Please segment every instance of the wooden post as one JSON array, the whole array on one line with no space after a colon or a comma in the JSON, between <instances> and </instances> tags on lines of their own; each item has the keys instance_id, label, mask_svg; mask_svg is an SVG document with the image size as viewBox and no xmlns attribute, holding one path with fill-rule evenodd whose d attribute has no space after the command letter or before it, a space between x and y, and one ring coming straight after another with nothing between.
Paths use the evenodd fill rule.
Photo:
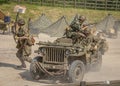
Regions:
<instances>
[{"instance_id":1,"label":"wooden post","mask_svg":"<svg viewBox=\"0 0 120 86\"><path fill-rule=\"evenodd\" d=\"M64 0L63 4L65 8L66 4L66 1Z\"/></svg>"},{"instance_id":2,"label":"wooden post","mask_svg":"<svg viewBox=\"0 0 120 86\"><path fill-rule=\"evenodd\" d=\"M74 6L76 9L76 0L74 0Z\"/></svg>"},{"instance_id":3,"label":"wooden post","mask_svg":"<svg viewBox=\"0 0 120 86\"><path fill-rule=\"evenodd\" d=\"M53 0L53 6L55 6L55 0Z\"/></svg>"},{"instance_id":4,"label":"wooden post","mask_svg":"<svg viewBox=\"0 0 120 86\"><path fill-rule=\"evenodd\" d=\"M30 4L32 4L32 0L30 0ZM28 2L29 2L29 1L28 0Z\"/></svg>"},{"instance_id":5,"label":"wooden post","mask_svg":"<svg viewBox=\"0 0 120 86\"><path fill-rule=\"evenodd\" d=\"M96 11L97 4L97 0L95 0L95 9Z\"/></svg>"},{"instance_id":6,"label":"wooden post","mask_svg":"<svg viewBox=\"0 0 120 86\"><path fill-rule=\"evenodd\" d=\"M41 0L41 7L43 4L43 0Z\"/></svg>"},{"instance_id":7,"label":"wooden post","mask_svg":"<svg viewBox=\"0 0 120 86\"><path fill-rule=\"evenodd\" d=\"M109 1L105 0L105 10L107 10L107 2Z\"/></svg>"},{"instance_id":8,"label":"wooden post","mask_svg":"<svg viewBox=\"0 0 120 86\"><path fill-rule=\"evenodd\" d=\"M116 6L115 10L117 10L118 6L118 0L116 0Z\"/></svg>"},{"instance_id":9,"label":"wooden post","mask_svg":"<svg viewBox=\"0 0 120 86\"><path fill-rule=\"evenodd\" d=\"M86 0L84 0L84 7L86 10L86 2L87 4Z\"/></svg>"}]
</instances>

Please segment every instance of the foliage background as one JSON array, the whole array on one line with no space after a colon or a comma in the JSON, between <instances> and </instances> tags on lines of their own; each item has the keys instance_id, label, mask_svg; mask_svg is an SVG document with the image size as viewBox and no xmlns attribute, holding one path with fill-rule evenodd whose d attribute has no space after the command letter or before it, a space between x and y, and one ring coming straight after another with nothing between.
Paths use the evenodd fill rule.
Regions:
<instances>
[{"instance_id":1,"label":"foliage background","mask_svg":"<svg viewBox=\"0 0 120 86\"><path fill-rule=\"evenodd\" d=\"M34 20L39 17L42 13L45 13L52 21L56 21L58 19L62 16L64 15L64 17L65 15L68 21L71 20L71 19L74 15L78 13L78 14L86 16L89 21L92 22L98 22L104 18L106 16L107 16L108 13L111 13L115 18L120 19L120 11L114 11L100 10L84 9L78 8L74 8L70 7L66 8L62 7L56 7L46 6L42 6L38 4L30 4L24 3L8 2L9 3L4 2L4 3L0 5L0 9L4 12L3 13L7 14L5 13L9 12L12 19L14 20L16 16L16 14L17 13L13 12L14 6L18 4L22 6L25 6L27 8L25 14L20 14L20 17L25 19L27 22L28 18L32 18L32 20ZM5 1L7 0L3 0Z\"/></svg>"}]
</instances>

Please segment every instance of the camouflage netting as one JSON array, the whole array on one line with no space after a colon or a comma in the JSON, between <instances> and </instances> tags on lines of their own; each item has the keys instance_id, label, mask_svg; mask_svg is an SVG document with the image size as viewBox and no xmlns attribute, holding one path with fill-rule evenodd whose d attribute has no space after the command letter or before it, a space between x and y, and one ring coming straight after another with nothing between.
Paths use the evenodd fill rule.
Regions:
<instances>
[{"instance_id":1,"label":"camouflage netting","mask_svg":"<svg viewBox=\"0 0 120 86\"><path fill-rule=\"evenodd\" d=\"M69 23L69 25L73 22L78 19L80 15L79 14L75 14L77 15L74 15L71 19Z\"/></svg>"},{"instance_id":2,"label":"camouflage netting","mask_svg":"<svg viewBox=\"0 0 120 86\"><path fill-rule=\"evenodd\" d=\"M117 24L118 23L117 20L111 14L108 14L108 16L105 17L103 20L96 24L96 28L98 31L101 30L106 32L106 31L109 31L110 29L114 29L117 30L118 29L118 26L117 25L119 25L119 24ZM116 22L117 22L117 23Z\"/></svg>"},{"instance_id":3,"label":"camouflage netting","mask_svg":"<svg viewBox=\"0 0 120 86\"><path fill-rule=\"evenodd\" d=\"M53 37L62 37L65 32L66 26L67 28L69 24L68 23L66 20L66 18L64 16L59 19L54 23L46 28L42 30L41 29L41 33L45 33Z\"/></svg>"},{"instance_id":4,"label":"camouflage netting","mask_svg":"<svg viewBox=\"0 0 120 86\"><path fill-rule=\"evenodd\" d=\"M29 24L30 33L33 34L38 35L40 32L40 30L45 28L52 24L51 20L48 19L45 15L46 14L42 14L38 19L32 22L32 20Z\"/></svg>"},{"instance_id":5,"label":"camouflage netting","mask_svg":"<svg viewBox=\"0 0 120 86\"><path fill-rule=\"evenodd\" d=\"M120 30L120 20L116 20L118 21L115 21L115 25L114 26L116 29Z\"/></svg>"}]
</instances>

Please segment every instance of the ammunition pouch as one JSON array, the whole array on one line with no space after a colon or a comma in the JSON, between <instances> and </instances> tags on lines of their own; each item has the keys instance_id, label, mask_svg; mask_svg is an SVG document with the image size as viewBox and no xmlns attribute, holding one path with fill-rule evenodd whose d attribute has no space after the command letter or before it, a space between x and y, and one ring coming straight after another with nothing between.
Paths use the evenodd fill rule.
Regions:
<instances>
[{"instance_id":1,"label":"ammunition pouch","mask_svg":"<svg viewBox=\"0 0 120 86\"><path fill-rule=\"evenodd\" d=\"M28 38L30 39L27 39L27 44L30 46L34 45L35 41L36 40L32 37Z\"/></svg>"}]
</instances>

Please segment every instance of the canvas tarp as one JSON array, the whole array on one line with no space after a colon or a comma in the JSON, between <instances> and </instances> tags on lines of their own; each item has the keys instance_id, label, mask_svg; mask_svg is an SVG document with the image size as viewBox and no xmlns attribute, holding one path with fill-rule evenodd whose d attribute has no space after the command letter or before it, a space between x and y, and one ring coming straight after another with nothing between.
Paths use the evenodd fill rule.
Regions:
<instances>
[{"instance_id":1,"label":"canvas tarp","mask_svg":"<svg viewBox=\"0 0 120 86\"><path fill-rule=\"evenodd\" d=\"M107 31L111 29L117 29L115 27L115 23L116 19L110 14L107 15L109 16L106 16L103 20L96 24L96 29L98 30Z\"/></svg>"},{"instance_id":2,"label":"canvas tarp","mask_svg":"<svg viewBox=\"0 0 120 86\"><path fill-rule=\"evenodd\" d=\"M52 24L51 20L47 18L45 14L42 14L38 19L32 22L31 20L29 23L29 27L31 35L32 34L36 34L37 36L40 32L40 30L45 28Z\"/></svg>"},{"instance_id":3,"label":"canvas tarp","mask_svg":"<svg viewBox=\"0 0 120 86\"><path fill-rule=\"evenodd\" d=\"M62 37L65 32L66 27L70 26L69 25L68 22L67 22L65 17L64 16L59 19L57 21L46 28L42 30L41 29L41 33L45 33L51 36L52 37Z\"/></svg>"}]
</instances>

